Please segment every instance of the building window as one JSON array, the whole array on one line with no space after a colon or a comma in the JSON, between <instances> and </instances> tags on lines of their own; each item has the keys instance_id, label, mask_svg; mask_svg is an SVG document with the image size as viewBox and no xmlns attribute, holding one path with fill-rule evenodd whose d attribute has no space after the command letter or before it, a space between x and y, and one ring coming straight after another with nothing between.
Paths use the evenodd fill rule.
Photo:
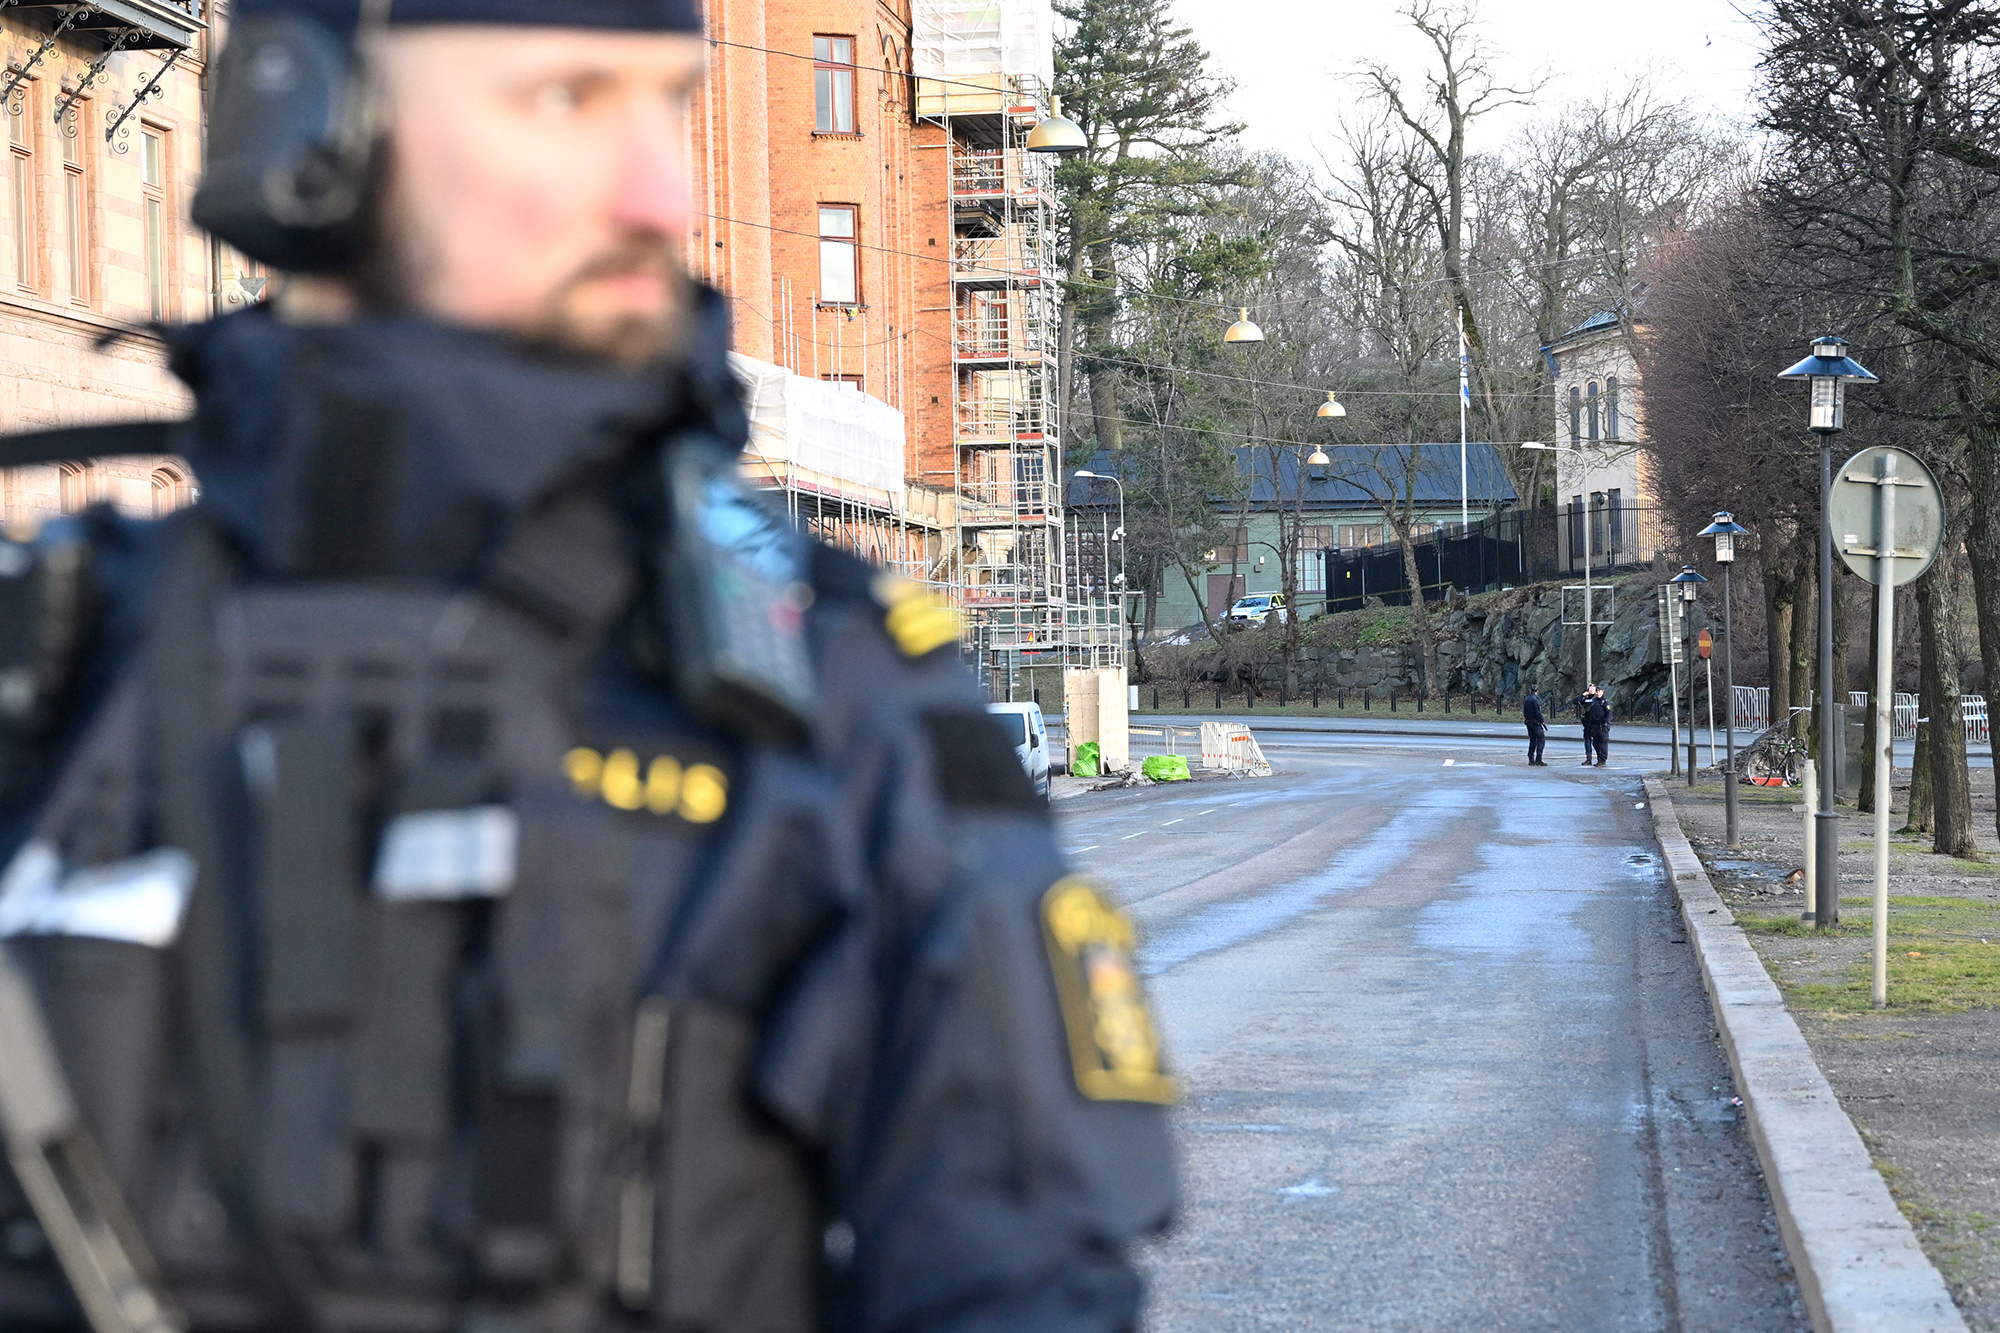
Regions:
<instances>
[{"instance_id":1,"label":"building window","mask_svg":"<svg viewBox=\"0 0 2000 1333\"><path fill-rule=\"evenodd\" d=\"M1341 524L1339 528L1339 546L1343 549L1368 547L1377 543L1380 533L1379 525L1371 524Z\"/></svg>"},{"instance_id":2,"label":"building window","mask_svg":"<svg viewBox=\"0 0 2000 1333\"><path fill-rule=\"evenodd\" d=\"M1608 376L1606 382L1606 406L1607 438L1614 441L1622 439L1620 396L1620 384L1617 376Z\"/></svg>"},{"instance_id":3,"label":"building window","mask_svg":"<svg viewBox=\"0 0 2000 1333\"><path fill-rule=\"evenodd\" d=\"M1295 537L1296 565L1302 590L1314 592L1323 591L1325 586L1326 549L1334 545L1335 531L1333 526L1301 525L1294 528Z\"/></svg>"},{"instance_id":4,"label":"building window","mask_svg":"<svg viewBox=\"0 0 2000 1333\"><path fill-rule=\"evenodd\" d=\"M1609 532L1607 555L1614 556L1623 551L1624 541L1622 511L1622 489L1610 489L1606 494L1607 517Z\"/></svg>"},{"instance_id":5,"label":"building window","mask_svg":"<svg viewBox=\"0 0 2000 1333\"><path fill-rule=\"evenodd\" d=\"M1572 385L1569 390L1569 429L1572 446L1581 442L1581 425L1582 405L1581 390L1576 386Z\"/></svg>"},{"instance_id":6,"label":"building window","mask_svg":"<svg viewBox=\"0 0 2000 1333\"><path fill-rule=\"evenodd\" d=\"M1585 501L1583 495L1575 495L1572 500L1569 515L1569 564L1572 568L1581 560L1585 558Z\"/></svg>"},{"instance_id":7,"label":"building window","mask_svg":"<svg viewBox=\"0 0 2000 1333\"><path fill-rule=\"evenodd\" d=\"M166 151L165 133L148 127L141 130L141 176L146 275L150 315L157 321L168 318L170 284L168 235L165 197Z\"/></svg>"},{"instance_id":8,"label":"building window","mask_svg":"<svg viewBox=\"0 0 2000 1333\"><path fill-rule=\"evenodd\" d=\"M70 301L87 304L89 298L89 255L88 194L85 173L85 147L83 102L72 105L58 128L63 164L65 239L65 273Z\"/></svg>"},{"instance_id":9,"label":"building window","mask_svg":"<svg viewBox=\"0 0 2000 1333\"><path fill-rule=\"evenodd\" d=\"M822 376L822 380L826 382L848 386L858 391L864 391L864 376L857 374L835 373L829 373Z\"/></svg>"},{"instance_id":10,"label":"building window","mask_svg":"<svg viewBox=\"0 0 2000 1333\"><path fill-rule=\"evenodd\" d=\"M820 282L819 303L825 305L859 305L858 280L857 207L845 205L821 205L818 211L820 243Z\"/></svg>"},{"instance_id":11,"label":"building window","mask_svg":"<svg viewBox=\"0 0 2000 1333\"><path fill-rule=\"evenodd\" d=\"M852 134L856 132L854 101L855 69L853 54L854 44L852 37L814 36L815 129L818 134Z\"/></svg>"},{"instance_id":12,"label":"building window","mask_svg":"<svg viewBox=\"0 0 2000 1333\"><path fill-rule=\"evenodd\" d=\"M34 232L36 222L32 130L28 106L29 90L22 87L6 108L9 130L13 225L17 285L24 290L33 290L36 283Z\"/></svg>"},{"instance_id":13,"label":"building window","mask_svg":"<svg viewBox=\"0 0 2000 1333\"><path fill-rule=\"evenodd\" d=\"M1593 381L1588 384L1586 392L1586 413L1588 440L1595 442L1600 438L1599 427L1599 385Z\"/></svg>"},{"instance_id":14,"label":"building window","mask_svg":"<svg viewBox=\"0 0 2000 1333\"><path fill-rule=\"evenodd\" d=\"M152 503L154 517L162 518L172 513L183 505L189 497L189 487L187 481L176 469L164 467L155 471L151 477Z\"/></svg>"},{"instance_id":15,"label":"building window","mask_svg":"<svg viewBox=\"0 0 2000 1333\"><path fill-rule=\"evenodd\" d=\"M86 468L76 463L64 462L57 465L58 473L58 500L61 513L70 514L80 512L89 502Z\"/></svg>"}]
</instances>

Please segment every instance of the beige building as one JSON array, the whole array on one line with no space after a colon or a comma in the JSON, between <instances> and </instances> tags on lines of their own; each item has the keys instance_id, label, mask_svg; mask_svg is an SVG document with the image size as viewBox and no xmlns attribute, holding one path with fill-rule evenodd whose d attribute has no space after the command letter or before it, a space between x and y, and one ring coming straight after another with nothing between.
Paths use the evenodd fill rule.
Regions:
<instances>
[{"instance_id":1,"label":"beige building","mask_svg":"<svg viewBox=\"0 0 2000 1333\"><path fill-rule=\"evenodd\" d=\"M0 431L167 417L187 410L188 396L164 367L164 349L149 324L206 318L213 311L256 299L258 276L186 223L187 203L202 168L202 68L217 0L95 0L90 4L30 2L0 8L0 48L6 60L0 95L7 131L7 170L0 178ZM191 498L195 481L176 459L111 459L78 467L34 467L0 474L0 521L24 527L102 500L138 516L162 512Z\"/></svg>"},{"instance_id":2,"label":"beige building","mask_svg":"<svg viewBox=\"0 0 2000 1333\"><path fill-rule=\"evenodd\" d=\"M1581 574L1587 559L1594 570L1649 562L1660 547L1655 456L1646 450L1639 373L1626 332L1618 316L1604 312L1576 327L1545 349L1554 366L1556 395L1557 484L1559 557L1565 570Z\"/></svg>"}]
</instances>

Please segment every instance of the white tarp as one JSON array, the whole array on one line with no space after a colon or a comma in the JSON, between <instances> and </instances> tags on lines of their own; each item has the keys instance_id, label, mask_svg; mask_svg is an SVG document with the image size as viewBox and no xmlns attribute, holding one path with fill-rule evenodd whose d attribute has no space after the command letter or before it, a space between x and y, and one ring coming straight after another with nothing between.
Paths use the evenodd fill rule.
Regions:
<instances>
[{"instance_id":1,"label":"white tarp","mask_svg":"<svg viewBox=\"0 0 2000 1333\"><path fill-rule=\"evenodd\" d=\"M897 495L904 489L905 422L901 412L847 384L811 380L773 364L731 353L730 364L744 387L752 418L749 452L772 465ZM811 482L811 476L795 476L799 482Z\"/></svg>"},{"instance_id":2,"label":"white tarp","mask_svg":"<svg viewBox=\"0 0 2000 1333\"><path fill-rule=\"evenodd\" d=\"M962 79L985 83L995 74L1039 79L1044 89L1053 83L1053 17L1049 0L913 0L913 69L919 78Z\"/></svg>"}]
</instances>

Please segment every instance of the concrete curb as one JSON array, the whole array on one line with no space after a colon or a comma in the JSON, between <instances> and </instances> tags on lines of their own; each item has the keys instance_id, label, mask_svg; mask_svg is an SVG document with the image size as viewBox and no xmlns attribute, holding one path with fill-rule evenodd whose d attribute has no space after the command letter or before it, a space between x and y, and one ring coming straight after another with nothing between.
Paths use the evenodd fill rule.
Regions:
<instances>
[{"instance_id":1,"label":"concrete curb","mask_svg":"<svg viewBox=\"0 0 2000 1333\"><path fill-rule=\"evenodd\" d=\"M1658 837L1762 1165L1781 1231L1813 1326L1820 1333L1964 1333L1966 1326L1936 1268L1928 1260L1826 1080L1773 980L1714 889L1677 820L1669 793L1658 778L1645 781Z\"/></svg>"}]
</instances>

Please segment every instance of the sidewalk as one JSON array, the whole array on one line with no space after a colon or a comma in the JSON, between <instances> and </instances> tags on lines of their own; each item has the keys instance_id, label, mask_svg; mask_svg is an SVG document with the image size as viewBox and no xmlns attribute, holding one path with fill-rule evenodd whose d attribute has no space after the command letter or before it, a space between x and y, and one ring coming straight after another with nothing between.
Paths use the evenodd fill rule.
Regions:
<instances>
[{"instance_id":1,"label":"sidewalk","mask_svg":"<svg viewBox=\"0 0 2000 1333\"><path fill-rule=\"evenodd\" d=\"M2000 1330L2000 1103L1993 1091L2000 1083L2000 858L1964 863L1932 855L1928 837L1895 840L1891 866L1890 1007L1878 1013L1869 1008L1869 945L1872 862L1872 817L1844 809L1841 830L1842 923L1830 936L1799 925L1805 894L1786 877L1801 865L1804 831L1799 792L1740 789L1742 846L1725 848L1722 788L1712 781L1671 791L1682 829L1777 984L1819 1064L1973 1330ZM1995 857L1991 769L1972 772L1981 851ZM1901 825L1908 773L1900 774L1893 826Z\"/></svg>"}]
</instances>

